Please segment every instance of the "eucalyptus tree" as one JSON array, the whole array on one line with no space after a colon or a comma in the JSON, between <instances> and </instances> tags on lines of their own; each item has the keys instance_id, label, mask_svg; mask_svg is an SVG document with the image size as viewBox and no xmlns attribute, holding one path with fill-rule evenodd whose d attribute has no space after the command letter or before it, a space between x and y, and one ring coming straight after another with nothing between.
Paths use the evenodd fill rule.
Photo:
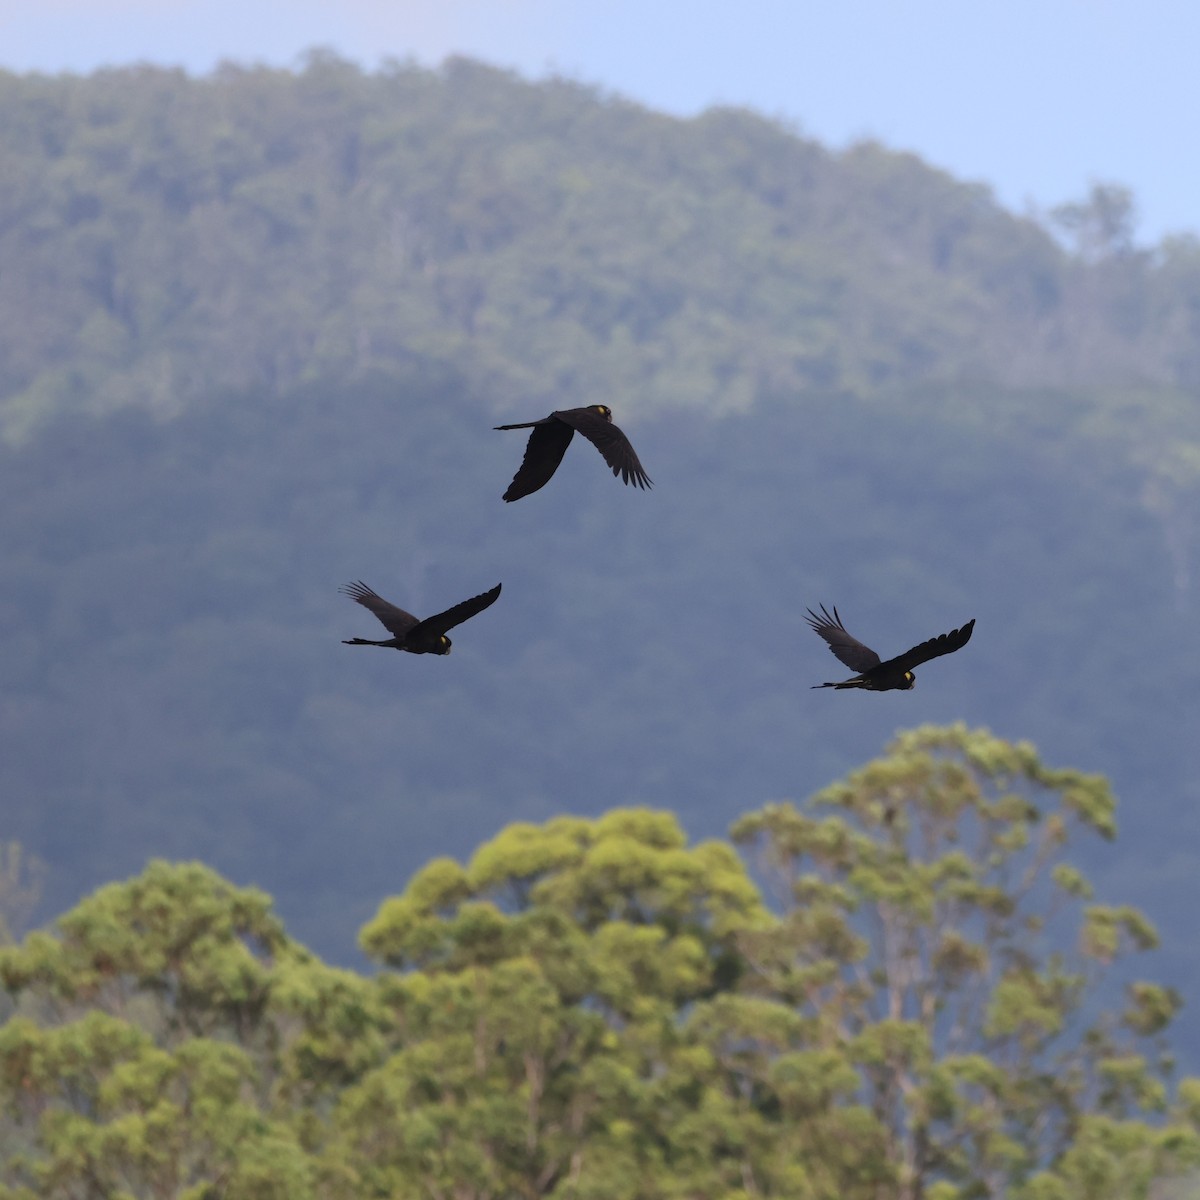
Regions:
<instances>
[{"instance_id":1,"label":"eucalyptus tree","mask_svg":"<svg viewBox=\"0 0 1200 1200\"><path fill-rule=\"evenodd\" d=\"M815 1045L845 1055L860 1074L859 1096L886 1132L886 1155L894 1168L896 1200L985 1196L1121 1198L1146 1194L1152 1182L1197 1160L1196 1080L1181 1083L1173 1108L1168 1083L1171 1064L1163 1036L1181 1001L1172 989L1131 979L1116 967L1126 956L1157 945L1155 927L1132 907L1095 903L1088 880L1064 855L1071 838L1115 836L1115 801L1103 777L1043 765L1033 747L958 726L921 728L898 735L883 755L816 795L809 806L771 805L736 822L734 840L753 850L776 889L783 913L771 930L750 932L741 944L748 961L747 986L804 1017Z\"/></svg>"}]
</instances>

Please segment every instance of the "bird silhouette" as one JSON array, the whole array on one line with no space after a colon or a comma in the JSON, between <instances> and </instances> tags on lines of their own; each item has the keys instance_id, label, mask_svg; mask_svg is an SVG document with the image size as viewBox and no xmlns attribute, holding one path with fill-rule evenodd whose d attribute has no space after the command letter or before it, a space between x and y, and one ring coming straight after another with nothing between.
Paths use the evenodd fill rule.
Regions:
<instances>
[{"instance_id":1,"label":"bird silhouette","mask_svg":"<svg viewBox=\"0 0 1200 1200\"><path fill-rule=\"evenodd\" d=\"M652 485L626 435L613 423L611 410L605 404L557 411L537 421L497 426L496 430L532 429L522 463L503 497L504 501L514 501L541 489L555 473L576 431L581 433L596 446L615 476L619 475L627 485L631 483L644 489Z\"/></svg>"},{"instance_id":2,"label":"bird silhouette","mask_svg":"<svg viewBox=\"0 0 1200 1200\"><path fill-rule=\"evenodd\" d=\"M493 589L457 604L441 613L421 620L384 599L360 580L340 587L339 592L350 597L373 613L393 636L382 641L359 638L343 639L343 644L389 647L415 654L450 654L452 644L445 632L481 612L495 602L502 590L499 583Z\"/></svg>"},{"instance_id":3,"label":"bird silhouette","mask_svg":"<svg viewBox=\"0 0 1200 1200\"><path fill-rule=\"evenodd\" d=\"M886 661L881 661L880 656L847 632L835 605L832 617L822 603L820 616L808 609L807 623L829 644L830 650L842 663L859 673L850 679L838 682L828 682L812 687L844 689L858 688L872 691L911 690L915 687L914 668L937 657L960 650L970 640L975 622L974 618L960 628L921 643L904 653Z\"/></svg>"}]
</instances>

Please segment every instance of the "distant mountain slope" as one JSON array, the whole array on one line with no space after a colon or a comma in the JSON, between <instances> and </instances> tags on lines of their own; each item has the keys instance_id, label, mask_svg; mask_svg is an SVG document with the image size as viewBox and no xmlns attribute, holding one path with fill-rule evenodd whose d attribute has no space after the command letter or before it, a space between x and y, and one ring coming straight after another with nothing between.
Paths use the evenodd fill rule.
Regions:
<instances>
[{"instance_id":1,"label":"distant mountain slope","mask_svg":"<svg viewBox=\"0 0 1200 1200\"><path fill-rule=\"evenodd\" d=\"M50 862L52 909L158 855L204 858L241 882L263 882L302 937L337 958L380 897L436 853L462 853L511 819L645 802L677 809L695 833L717 833L746 808L821 786L868 758L897 727L959 719L1037 741L1047 760L1110 773L1123 800L1121 860L1100 863L1113 886L1169 929L1175 979L1200 982L1184 910L1200 865L1194 569L1200 500L1200 251L1184 239L1145 253L1130 245L1119 197L1101 190L1071 214L1077 251L968 186L873 145L835 155L747 112L721 111L679 122L564 82L536 86L461 59L436 72L401 66L374 75L320 56L301 73L228 68L205 80L150 68L53 79L0 75L0 425L0 841L16 837ZM648 494L621 487L584 446L540 493L508 507L499 500L520 459L520 438L491 432L499 411L531 416L589 401L611 402L657 486ZM810 693L831 663L799 612L831 602L872 645L901 647L976 616L973 643L899 698ZM504 582L503 599L464 630L449 660L355 652L339 642L374 625L335 589L355 577L420 613Z\"/></svg>"},{"instance_id":2,"label":"distant mountain slope","mask_svg":"<svg viewBox=\"0 0 1200 1200\"><path fill-rule=\"evenodd\" d=\"M684 405L718 412L745 408L758 398L832 389L862 393L907 382L984 379L1025 386L1131 382L1190 384L1200 378L1200 250L1179 240L1150 255L1131 249L1121 205L1102 192L1072 214L1081 254L1069 255L1041 226L1000 209L983 186L962 184L908 156L866 144L837 155L747 111L715 110L693 120L674 120L567 82L536 84L464 59L434 71L399 64L372 75L324 54L298 73L229 67L203 79L146 67L54 78L0 74L0 162L0 427L12 434L53 411L107 411L130 402L169 412L225 388L280 393L302 382L398 369L414 356L450 357L504 409L527 396L583 403L620 396L637 409Z\"/></svg>"},{"instance_id":3,"label":"distant mountain slope","mask_svg":"<svg viewBox=\"0 0 1200 1200\"><path fill-rule=\"evenodd\" d=\"M521 447L490 428L489 402L441 367L355 385L315 386L280 397L230 394L162 423L135 409L97 420L59 419L24 447L0 450L0 839L16 838L51 863L51 912L103 881L135 872L150 854L205 859L238 880L267 886L302 937L337 958L379 898L437 853L460 853L510 820L638 802L674 808L696 834L723 833L732 817L770 799L808 794L872 755L897 728L958 719L1036 741L1047 760L1109 773L1121 798L1121 860L1097 863L1101 879L1171 930L1200 868L1196 739L1200 653L1192 611L1179 609L1169 550L1114 441L1085 442L1071 428L931 420L903 395L882 406L833 394L720 419L667 414L638 422L636 447L657 484L651 493L621 487L590 447L574 448L549 486L515 505L500 501ZM810 691L837 664L801 619L805 605L835 602L854 631L879 648L899 648L977 617L971 645L921 671L915 692L874 696ZM419 614L504 582L501 600L458 632L450 658L422 658L343 647L341 638L374 635L375 621L335 589L357 577ZM964 412L1070 408L1070 397L959 394Z\"/></svg>"}]
</instances>

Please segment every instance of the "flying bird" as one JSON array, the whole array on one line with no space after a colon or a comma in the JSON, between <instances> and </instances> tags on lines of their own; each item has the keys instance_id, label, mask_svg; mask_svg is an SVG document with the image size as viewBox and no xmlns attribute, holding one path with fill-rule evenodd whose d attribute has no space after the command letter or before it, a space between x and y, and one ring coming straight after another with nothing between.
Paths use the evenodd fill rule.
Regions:
<instances>
[{"instance_id":1,"label":"flying bird","mask_svg":"<svg viewBox=\"0 0 1200 1200\"><path fill-rule=\"evenodd\" d=\"M500 595L501 585L497 584L493 589L462 602L437 615L421 620L387 601L362 582L357 581L340 587L339 592L348 596L371 611L394 637L384 640L372 640L360 638L343 639L343 644L389 647L417 654L449 655L452 643L445 632L473 617L494 603Z\"/></svg>"},{"instance_id":2,"label":"flying bird","mask_svg":"<svg viewBox=\"0 0 1200 1200\"><path fill-rule=\"evenodd\" d=\"M574 435L578 431L596 446L615 476L619 475L627 485L631 483L644 489L652 485L626 435L613 423L611 410L606 405L592 405L586 407L556 411L537 421L497 426L496 430L532 429L522 463L503 497L504 501L514 501L541 489L555 473Z\"/></svg>"},{"instance_id":3,"label":"flying bird","mask_svg":"<svg viewBox=\"0 0 1200 1200\"><path fill-rule=\"evenodd\" d=\"M970 640L975 622L974 618L962 627L919 644L906 652L887 661L881 661L879 655L847 632L835 606L832 617L822 604L820 616L809 609L806 621L826 641L836 658L859 674L845 681L823 683L812 687L844 689L857 688L875 691L910 690L915 687L914 668L937 657L959 650Z\"/></svg>"}]
</instances>

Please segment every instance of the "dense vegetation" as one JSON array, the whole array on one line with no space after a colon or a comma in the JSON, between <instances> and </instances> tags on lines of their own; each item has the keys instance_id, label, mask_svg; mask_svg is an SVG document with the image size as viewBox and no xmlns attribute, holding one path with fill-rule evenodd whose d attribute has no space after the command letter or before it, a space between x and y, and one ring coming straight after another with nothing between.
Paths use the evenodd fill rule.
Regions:
<instances>
[{"instance_id":1,"label":"dense vegetation","mask_svg":"<svg viewBox=\"0 0 1200 1200\"><path fill-rule=\"evenodd\" d=\"M769 907L728 842L689 843L671 814L636 808L508 826L463 864L435 858L362 929L361 946L384 969L370 978L327 966L288 936L263 892L234 887L204 866L155 862L130 882L106 886L19 947L0 950L0 977L17 1010L0 1029L0 1197L9 1200L125 1195L256 1200L403 1196L473 1200L518 1196L847 1200L952 1200L1001 1195L1017 1200L1132 1200L1200 1163L1200 1079L1171 1084L1161 1039L1179 1004L1169 988L1131 981L1109 1015L1089 1011L1115 961L1155 943L1154 928L1133 908L1092 903L1086 880L1064 851L1080 835L1112 836L1113 799L1100 778L1045 766L1031 749L960 727L916 729L804 808L775 804L739 819L733 838L760 858L779 907Z\"/></svg>"},{"instance_id":2,"label":"dense vegetation","mask_svg":"<svg viewBox=\"0 0 1200 1200\"><path fill-rule=\"evenodd\" d=\"M1129 195L1105 185L1041 223L1003 211L986 192L872 144L834 153L747 112L720 110L679 122L563 81L537 86L472 62L367 73L320 54L300 73L228 67L203 80L149 67L62 78L0 75L0 422L8 439L0 453L0 835L46 861L45 895L58 912L104 881L137 873L149 855L202 859L236 881L264 885L301 938L341 965L372 905L437 854L460 854L508 823L645 803L677 812L694 836L719 835L745 807L822 788L902 724L965 718L1112 777L1128 808L1121 850L1082 850L1098 879L1148 909L1166 934L1161 973L1200 995L1188 904L1199 865L1193 559L1200 455L1200 249L1191 237L1138 248ZM550 489L508 508L498 500L520 457L520 437L490 432L497 417L610 401L658 486L646 496L616 486L588 447L575 448ZM972 646L926 671L910 697L810 695L833 662L798 617L817 601L836 602L856 633L887 650L978 618ZM504 581L502 601L463 632L449 661L428 662L338 644L376 626L335 591L357 577L419 613Z\"/></svg>"},{"instance_id":3,"label":"dense vegetation","mask_svg":"<svg viewBox=\"0 0 1200 1200\"><path fill-rule=\"evenodd\" d=\"M0 761L6 834L49 862L48 895L60 910L84 888L136 871L150 854L203 858L235 879L266 884L303 938L337 958L374 901L435 853L461 853L506 822L635 801L679 810L695 834L718 834L749 801L808 793L837 776L904 721L969 719L1014 737L1033 729L1045 751L1111 775L1132 812L1122 859L1090 861L1171 929L1188 927L1175 899L1195 873L1194 679L1200 656L1156 519L1129 495L1130 468L1101 441L1081 458L1075 441L1046 433L1032 452L1022 436L921 421L854 401L682 423L672 416L638 422L634 439L658 486L648 495L621 489L589 447L573 447L552 488L510 507L498 500L521 454L520 437L491 432L486 408L451 376L433 373L279 398L229 396L162 424L133 411L100 421L64 421L2 458L0 506L5 633ZM911 696L849 697L808 692L837 665L800 621L800 607L836 601L856 631L881 648L898 648L977 616L977 636L962 654L926 669ZM502 602L464 629L449 660L433 662L341 646L339 638L374 634L375 622L335 592L338 583L360 577L414 612L430 611L503 580Z\"/></svg>"},{"instance_id":4,"label":"dense vegetation","mask_svg":"<svg viewBox=\"0 0 1200 1200\"><path fill-rule=\"evenodd\" d=\"M408 363L414 354L456 359L502 403L569 396L581 403L621 396L639 410L676 404L711 412L744 409L765 395L873 391L888 383L988 379L1014 386L1200 382L1200 248L1192 238L1174 238L1151 253L1135 248L1129 196L1107 186L1057 215L1073 254L1043 227L1002 210L987 192L869 143L837 155L747 111L719 110L679 122L567 82L533 86L480 64L454 59L438 72L398 65L373 75L321 54L302 73L228 67L203 80L151 67L105 72L86 78L1 75L0 308L0 399L9 431L52 409L103 411L134 401L168 412L226 389L281 392L310 379L350 378Z\"/></svg>"}]
</instances>

